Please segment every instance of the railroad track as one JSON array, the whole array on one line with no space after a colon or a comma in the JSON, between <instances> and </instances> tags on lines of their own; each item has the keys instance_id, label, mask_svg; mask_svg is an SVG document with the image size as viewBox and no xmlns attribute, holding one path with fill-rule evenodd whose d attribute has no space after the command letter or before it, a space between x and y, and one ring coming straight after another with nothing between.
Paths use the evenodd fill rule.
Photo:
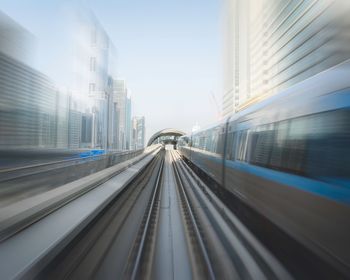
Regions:
<instances>
[{"instance_id":1,"label":"railroad track","mask_svg":"<svg viewBox=\"0 0 350 280\"><path fill-rule=\"evenodd\" d=\"M158 172L157 177L153 191L143 219L144 220L141 226L139 236L135 243L133 251L129 257L128 266L125 273L127 278L134 279L145 278L149 278L151 274L151 268L152 262L148 260L150 260L154 251L154 242L155 234L154 234L157 223L159 213L159 209L160 195L162 184L162 176L164 165L164 158L162 158L160 166Z\"/></svg>"},{"instance_id":2,"label":"railroad track","mask_svg":"<svg viewBox=\"0 0 350 280\"><path fill-rule=\"evenodd\" d=\"M176 239L174 232L170 232L172 241L159 235L168 231L160 229L168 226L168 222L170 218L160 220L160 208L162 196L166 183L172 188L176 189L176 197L174 200L178 204L173 211L179 210L182 217L183 229L183 233L186 237L186 244L182 244L189 255L187 258L190 262L190 270L186 278L203 279L215 279L215 277L211 262L199 228L198 222L193 211L193 206L190 201L184 188L181 176L180 176L177 165L173 164L175 158L170 151L168 157L171 163L167 168L172 168L171 174L174 180L166 180L163 174L164 170L164 166L161 167L159 171L156 184L154 188L152 197L144 217L145 221L140 229L139 239L136 243L130 258L126 276L129 279L159 279L165 277L168 279L177 279L175 271L183 268L175 264L180 261L175 258L175 248L170 248L173 250L169 254L174 256L169 257L171 264L166 265L167 269L162 268L160 259L156 254L160 253L156 250L157 244L157 240L166 240L172 243L177 243L173 240ZM158 246L162 247L166 245L162 243ZM157 272L162 269L162 272Z\"/></svg>"},{"instance_id":3,"label":"railroad track","mask_svg":"<svg viewBox=\"0 0 350 280\"><path fill-rule=\"evenodd\" d=\"M46 279L231 279L288 279L292 278L280 263L255 238L192 171L184 162L176 151L161 151L149 165L114 199L106 206L94 220L81 231L41 273L39 278Z\"/></svg>"},{"instance_id":4,"label":"railroad track","mask_svg":"<svg viewBox=\"0 0 350 280\"><path fill-rule=\"evenodd\" d=\"M246 228L238 219L214 194L188 166L181 158L177 151L173 151L174 163L182 180L189 199L192 205L196 205L194 214L200 226L200 233L205 244L209 259L215 278L220 279L290 279L292 278L288 272L279 262Z\"/></svg>"},{"instance_id":5,"label":"railroad track","mask_svg":"<svg viewBox=\"0 0 350 280\"><path fill-rule=\"evenodd\" d=\"M44 279L101 279L112 278L116 275L123 275L127 262L128 255L133 241L136 237L135 233L140 225L143 211L151 192L151 188L155 183L155 171L159 169L162 163L161 151L150 164L144 169L142 173L129 184L114 200L110 202L92 222L85 228L80 233L51 263L41 274L39 278ZM112 260L113 264L109 264ZM118 256L115 257L116 252Z\"/></svg>"},{"instance_id":6,"label":"railroad track","mask_svg":"<svg viewBox=\"0 0 350 280\"><path fill-rule=\"evenodd\" d=\"M193 246L196 246L199 253L197 256L197 264L193 266L193 272L197 270L196 278L201 278L204 276L208 279L216 279L212 263L211 259L210 261L208 250L203 239L202 234L193 210L193 205L192 205L185 189L183 181L184 179L180 174L179 166L176 162L178 159L172 151L173 165L174 171L176 178L178 188L178 192L181 200L185 221L190 233L194 238L192 238ZM202 269L201 273L198 273L198 268L201 267ZM198 264L201 263L201 265Z\"/></svg>"},{"instance_id":7,"label":"railroad track","mask_svg":"<svg viewBox=\"0 0 350 280\"><path fill-rule=\"evenodd\" d=\"M162 199L168 199L162 193L167 192L167 185L176 190L176 200L177 206L181 213L183 232L186 242L181 246L186 246L187 257L190 269L185 279L221 279L225 278L250 279L291 279L290 275L283 267L248 231L239 221L215 196L181 159L177 151L167 151L168 161L158 174L157 184L154 189L152 197L144 217L144 222L139 232L139 239L135 244L129 259L126 278L131 279L180 279L176 271L183 268L177 264L176 254L174 246L167 245L167 243L179 244L174 236L176 231L181 231L180 225L177 229L163 230L168 227L168 222L175 224L171 219L171 214L167 219L162 218ZM165 233L171 236L171 238L164 238ZM167 251L171 258L162 252ZM171 162L171 171L169 171L169 162ZM176 207L173 206L172 211L176 211ZM163 250L158 248L166 247Z\"/></svg>"}]
</instances>

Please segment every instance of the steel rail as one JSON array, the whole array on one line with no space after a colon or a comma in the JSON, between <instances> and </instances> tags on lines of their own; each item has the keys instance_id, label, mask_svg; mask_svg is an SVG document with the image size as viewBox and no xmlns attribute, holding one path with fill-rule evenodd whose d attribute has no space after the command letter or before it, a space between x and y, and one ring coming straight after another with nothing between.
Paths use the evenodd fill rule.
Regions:
<instances>
[{"instance_id":1,"label":"steel rail","mask_svg":"<svg viewBox=\"0 0 350 280\"><path fill-rule=\"evenodd\" d=\"M138 200L144 188L152 178L155 168L160 167L160 157L158 153L153 160L145 166L137 176L129 183L125 189L106 206L106 211L102 210L101 214L99 214L99 218L91 223L91 227L88 226L86 231L84 230L79 233L81 237L78 242L74 244L72 249L64 255L62 262L56 263L53 260L52 265L53 269L49 269L43 275L42 279L88 279L98 271L107 253L113 245L115 240L122 230L135 204Z\"/></svg>"},{"instance_id":2,"label":"steel rail","mask_svg":"<svg viewBox=\"0 0 350 280\"><path fill-rule=\"evenodd\" d=\"M131 278L132 279L138 279L137 276L138 273L142 263L141 262L142 257L146 243L146 239L151 222L151 218L154 207L156 201L156 197L161 184L161 179L163 170L164 162L164 157L161 162L161 164L158 173L155 186L153 192L148 213L147 212L147 217L141 239L137 252L135 263L132 271Z\"/></svg>"},{"instance_id":3,"label":"steel rail","mask_svg":"<svg viewBox=\"0 0 350 280\"><path fill-rule=\"evenodd\" d=\"M206 265L209 275L209 279L216 279L212 265L202 237L200 232L195 218L190 203L183 185L176 161L175 155L174 155L172 151L171 154L173 158L173 164L175 176L177 177L177 180L180 192L181 192L184 199L185 205L187 209L194 229L200 249Z\"/></svg>"},{"instance_id":4,"label":"steel rail","mask_svg":"<svg viewBox=\"0 0 350 280\"><path fill-rule=\"evenodd\" d=\"M227 235L228 240L239 240L239 243L235 242L230 244L233 251L240 243L259 266L259 269L264 275L253 275L253 279L272 279L293 279L293 278L286 268L280 263L278 259L267 250L245 226L227 207L210 189L191 168L185 161L181 160L179 165L184 173L186 178L192 178L197 187L193 189L197 194L202 194L202 198L206 197L209 203L203 203L204 199L200 199L202 206L213 210L208 210L213 215L216 211L225 222L225 223L232 231L233 236ZM250 272L254 271L254 267L252 267L253 262L245 262L249 265L246 270ZM177 157L181 157L178 153Z\"/></svg>"}]
</instances>

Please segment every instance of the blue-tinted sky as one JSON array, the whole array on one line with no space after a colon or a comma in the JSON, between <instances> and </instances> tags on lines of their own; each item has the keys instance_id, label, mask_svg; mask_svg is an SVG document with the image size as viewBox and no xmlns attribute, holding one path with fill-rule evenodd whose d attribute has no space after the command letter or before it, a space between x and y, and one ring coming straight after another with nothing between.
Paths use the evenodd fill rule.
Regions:
<instances>
[{"instance_id":1,"label":"blue-tinted sky","mask_svg":"<svg viewBox=\"0 0 350 280\"><path fill-rule=\"evenodd\" d=\"M144 115L146 119L147 137L156 131L166 127L173 127L189 131L196 122L203 127L217 120L217 110L211 92L216 96L217 102L221 104L221 26L221 0L87 0L74 5L75 9L83 5L92 10L109 35L117 49L117 70L120 76L126 79L131 93L135 115ZM69 66L69 43L66 34L69 29L67 17L73 7L72 1L64 0L0 0L0 9L35 35L37 42L37 68L48 75L61 86L65 84Z\"/></svg>"}]
</instances>

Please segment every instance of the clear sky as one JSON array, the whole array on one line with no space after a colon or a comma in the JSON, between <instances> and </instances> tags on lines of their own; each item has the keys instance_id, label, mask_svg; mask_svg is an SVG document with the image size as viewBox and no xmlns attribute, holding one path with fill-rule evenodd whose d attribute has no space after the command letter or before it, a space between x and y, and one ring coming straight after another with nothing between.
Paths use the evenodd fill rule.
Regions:
<instances>
[{"instance_id":1,"label":"clear sky","mask_svg":"<svg viewBox=\"0 0 350 280\"><path fill-rule=\"evenodd\" d=\"M193 125L205 126L216 121L218 117L218 110L213 99L213 94L221 105L221 54L222 50L221 27L221 0L86 0L79 3L75 8L84 5L92 10L112 40L117 50L117 64L119 76L126 79L133 101L134 115L144 115L146 119L147 138L158 130L169 127L190 131ZM69 0L0 0L0 9L35 35L37 42L37 68L49 76L60 86L65 84L68 64L68 45L66 33L68 29L66 17L73 6Z\"/></svg>"}]
</instances>

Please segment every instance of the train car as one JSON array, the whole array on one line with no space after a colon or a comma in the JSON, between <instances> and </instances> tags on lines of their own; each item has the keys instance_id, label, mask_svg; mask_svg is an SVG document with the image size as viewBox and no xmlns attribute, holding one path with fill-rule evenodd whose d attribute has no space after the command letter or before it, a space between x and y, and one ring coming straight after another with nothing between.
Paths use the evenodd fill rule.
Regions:
<instances>
[{"instance_id":1,"label":"train car","mask_svg":"<svg viewBox=\"0 0 350 280\"><path fill-rule=\"evenodd\" d=\"M220 124L205 130L183 137L179 143L179 152L215 180L221 187L226 189L322 258L335 265L344 271L350 272L350 119L350 63L347 62L315 76L273 97L233 115ZM183 141L187 137L188 141Z\"/></svg>"}]
</instances>

